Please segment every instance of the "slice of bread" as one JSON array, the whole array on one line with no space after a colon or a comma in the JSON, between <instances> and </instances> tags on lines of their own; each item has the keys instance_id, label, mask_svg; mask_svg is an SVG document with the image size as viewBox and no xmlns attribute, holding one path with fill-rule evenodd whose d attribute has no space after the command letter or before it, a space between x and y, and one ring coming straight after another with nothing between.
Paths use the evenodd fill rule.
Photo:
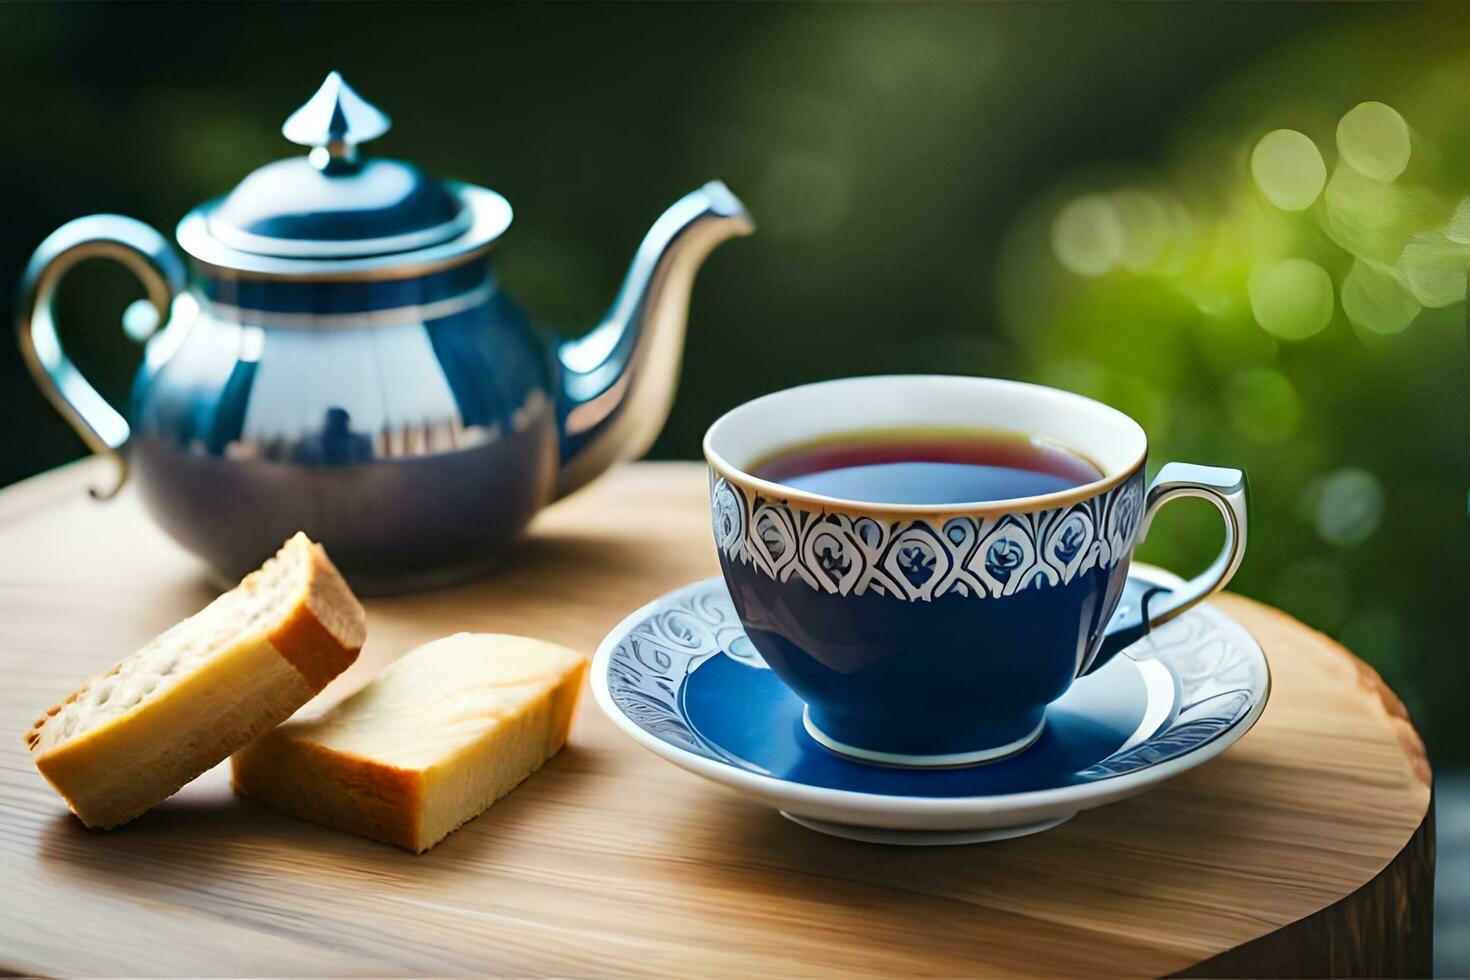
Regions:
<instances>
[{"instance_id":1,"label":"slice of bread","mask_svg":"<svg viewBox=\"0 0 1470 980\"><path fill-rule=\"evenodd\" d=\"M586 657L562 646L523 637L460 633L416 648L388 667L374 682L316 720L290 722L267 733L232 757L235 791L288 815L422 853L502 797L554 755L565 743L587 666Z\"/></svg>"},{"instance_id":2,"label":"slice of bread","mask_svg":"<svg viewBox=\"0 0 1470 980\"><path fill-rule=\"evenodd\" d=\"M320 546L298 533L265 565L195 615L173 627L106 672L83 685L39 719L25 737L36 766L88 828L113 828L142 814L255 737L286 719L354 661L365 639L365 611Z\"/></svg>"}]
</instances>

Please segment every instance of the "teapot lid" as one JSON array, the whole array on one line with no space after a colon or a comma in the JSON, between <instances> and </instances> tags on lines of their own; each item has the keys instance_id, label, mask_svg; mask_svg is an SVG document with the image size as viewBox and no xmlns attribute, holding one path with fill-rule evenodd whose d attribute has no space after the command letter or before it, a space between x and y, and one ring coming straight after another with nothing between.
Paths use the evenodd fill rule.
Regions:
<instances>
[{"instance_id":1,"label":"teapot lid","mask_svg":"<svg viewBox=\"0 0 1470 980\"><path fill-rule=\"evenodd\" d=\"M273 162L253 171L230 193L191 212L179 226L179 241L186 251L208 265L247 274L282 276L366 273L427 260L448 260L488 245L508 227L512 216L508 202L492 191L438 180L414 164L394 159L360 157L358 146L387 132L391 124L387 116L356 93L337 71L331 72L313 97L288 118L281 130L288 140L311 148L307 155Z\"/></svg>"}]
</instances>

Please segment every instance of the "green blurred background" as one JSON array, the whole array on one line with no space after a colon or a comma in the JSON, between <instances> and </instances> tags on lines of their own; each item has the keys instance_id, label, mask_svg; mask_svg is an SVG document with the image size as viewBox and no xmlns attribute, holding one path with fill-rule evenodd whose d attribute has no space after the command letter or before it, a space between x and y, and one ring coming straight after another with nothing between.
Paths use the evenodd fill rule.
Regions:
<instances>
[{"instance_id":1,"label":"green blurred background","mask_svg":"<svg viewBox=\"0 0 1470 980\"><path fill-rule=\"evenodd\" d=\"M1319 213L1278 214L1250 183L1249 152L1264 133L1285 126L1311 135L1332 171L1336 120L1364 99L1392 104L1414 128L1414 161L1398 186L1421 188L1431 204L1375 199L1360 204L1390 254L1470 191L1470 56L1462 51L1470 12L1456 7L1328 5L598 5L0 5L0 289L11 290L32 247L65 219L102 210L134 215L168 231L186 210L263 163L294 152L277 127L333 67L395 118L393 133L370 148L504 192L518 216L497 257L505 284L551 329L575 333L601 315L646 224L674 198L712 177L724 178L755 214L761 231L714 254L696 286L682 388L654 457L696 458L701 431L720 412L763 391L823 378L877 372L958 372L1043 380L1099 397L1136 414L1153 435L1155 465L1169 458L1246 466L1255 491L1249 556L1234 586L1337 636L1381 671L1408 702L1438 764L1470 763L1470 659L1463 655L1462 596L1470 575L1467 534L1466 335L1462 300L1425 310L1397 334L1361 329L1336 306L1321 331L1292 341L1263 330L1251 311L1251 279L1264 264L1295 255L1313 260L1340 286L1354 261ZM1080 195L1143 188L1169 211L1162 245L1101 274L1077 275L1056 258L1057 215ZM139 356L116 325L135 288L120 269L84 268L70 282L61 306L75 358L112 398L121 400ZM1 485L78 457L82 446L36 392L9 342L0 345ZM1170 514L1144 548L1144 558L1192 572L1214 548L1219 524L1206 513ZM1462 272L1470 260L1448 245L1435 268Z\"/></svg>"}]
</instances>

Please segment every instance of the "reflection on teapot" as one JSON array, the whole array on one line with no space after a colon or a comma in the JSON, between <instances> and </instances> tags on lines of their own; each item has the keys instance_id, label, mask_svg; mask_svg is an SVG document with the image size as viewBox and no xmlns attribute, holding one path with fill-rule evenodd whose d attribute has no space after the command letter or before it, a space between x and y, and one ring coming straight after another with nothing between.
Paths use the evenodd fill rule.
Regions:
<instances>
[{"instance_id":1,"label":"reflection on teapot","mask_svg":"<svg viewBox=\"0 0 1470 980\"><path fill-rule=\"evenodd\" d=\"M483 570L543 505L584 485L614 462L642 455L659 433L674 396L692 281L704 258L719 242L754 230L743 205L715 181L679 200L648 230L608 316L586 336L544 351L520 307L500 288L488 253L512 221L510 204L492 190L435 179L409 162L359 156L358 145L387 131L390 122L333 72L313 98L287 120L282 132L310 153L261 167L223 198L205 203L181 220L176 239L192 261L192 282L174 248L155 230L130 218L102 214L71 221L42 242L25 272L18 328L22 351L37 383L93 450L116 460L116 484L93 495L111 496L131 471L157 523L227 580L247 572L297 529L323 542L354 585L369 592L399 591L459 580ZM93 256L116 259L139 276L157 319L136 303L125 318L129 333L149 337L126 419L105 401L68 360L56 333L51 299L68 268Z\"/></svg>"}]
</instances>

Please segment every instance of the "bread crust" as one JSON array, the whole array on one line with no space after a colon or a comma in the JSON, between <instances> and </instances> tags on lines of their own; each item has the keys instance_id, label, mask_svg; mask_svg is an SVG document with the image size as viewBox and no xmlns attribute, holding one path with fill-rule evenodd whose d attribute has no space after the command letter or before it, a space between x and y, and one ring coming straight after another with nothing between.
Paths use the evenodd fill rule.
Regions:
<instances>
[{"instance_id":1,"label":"bread crust","mask_svg":"<svg viewBox=\"0 0 1470 980\"><path fill-rule=\"evenodd\" d=\"M269 641L283 657L295 667L317 693L354 662L365 640L365 611L319 543L311 543L312 561L305 595L268 636Z\"/></svg>"},{"instance_id":2,"label":"bread crust","mask_svg":"<svg viewBox=\"0 0 1470 980\"><path fill-rule=\"evenodd\" d=\"M276 728L236 752L231 758L233 791L285 814L415 852L420 851L418 819L424 804L423 774L293 738L289 733Z\"/></svg>"}]
</instances>

